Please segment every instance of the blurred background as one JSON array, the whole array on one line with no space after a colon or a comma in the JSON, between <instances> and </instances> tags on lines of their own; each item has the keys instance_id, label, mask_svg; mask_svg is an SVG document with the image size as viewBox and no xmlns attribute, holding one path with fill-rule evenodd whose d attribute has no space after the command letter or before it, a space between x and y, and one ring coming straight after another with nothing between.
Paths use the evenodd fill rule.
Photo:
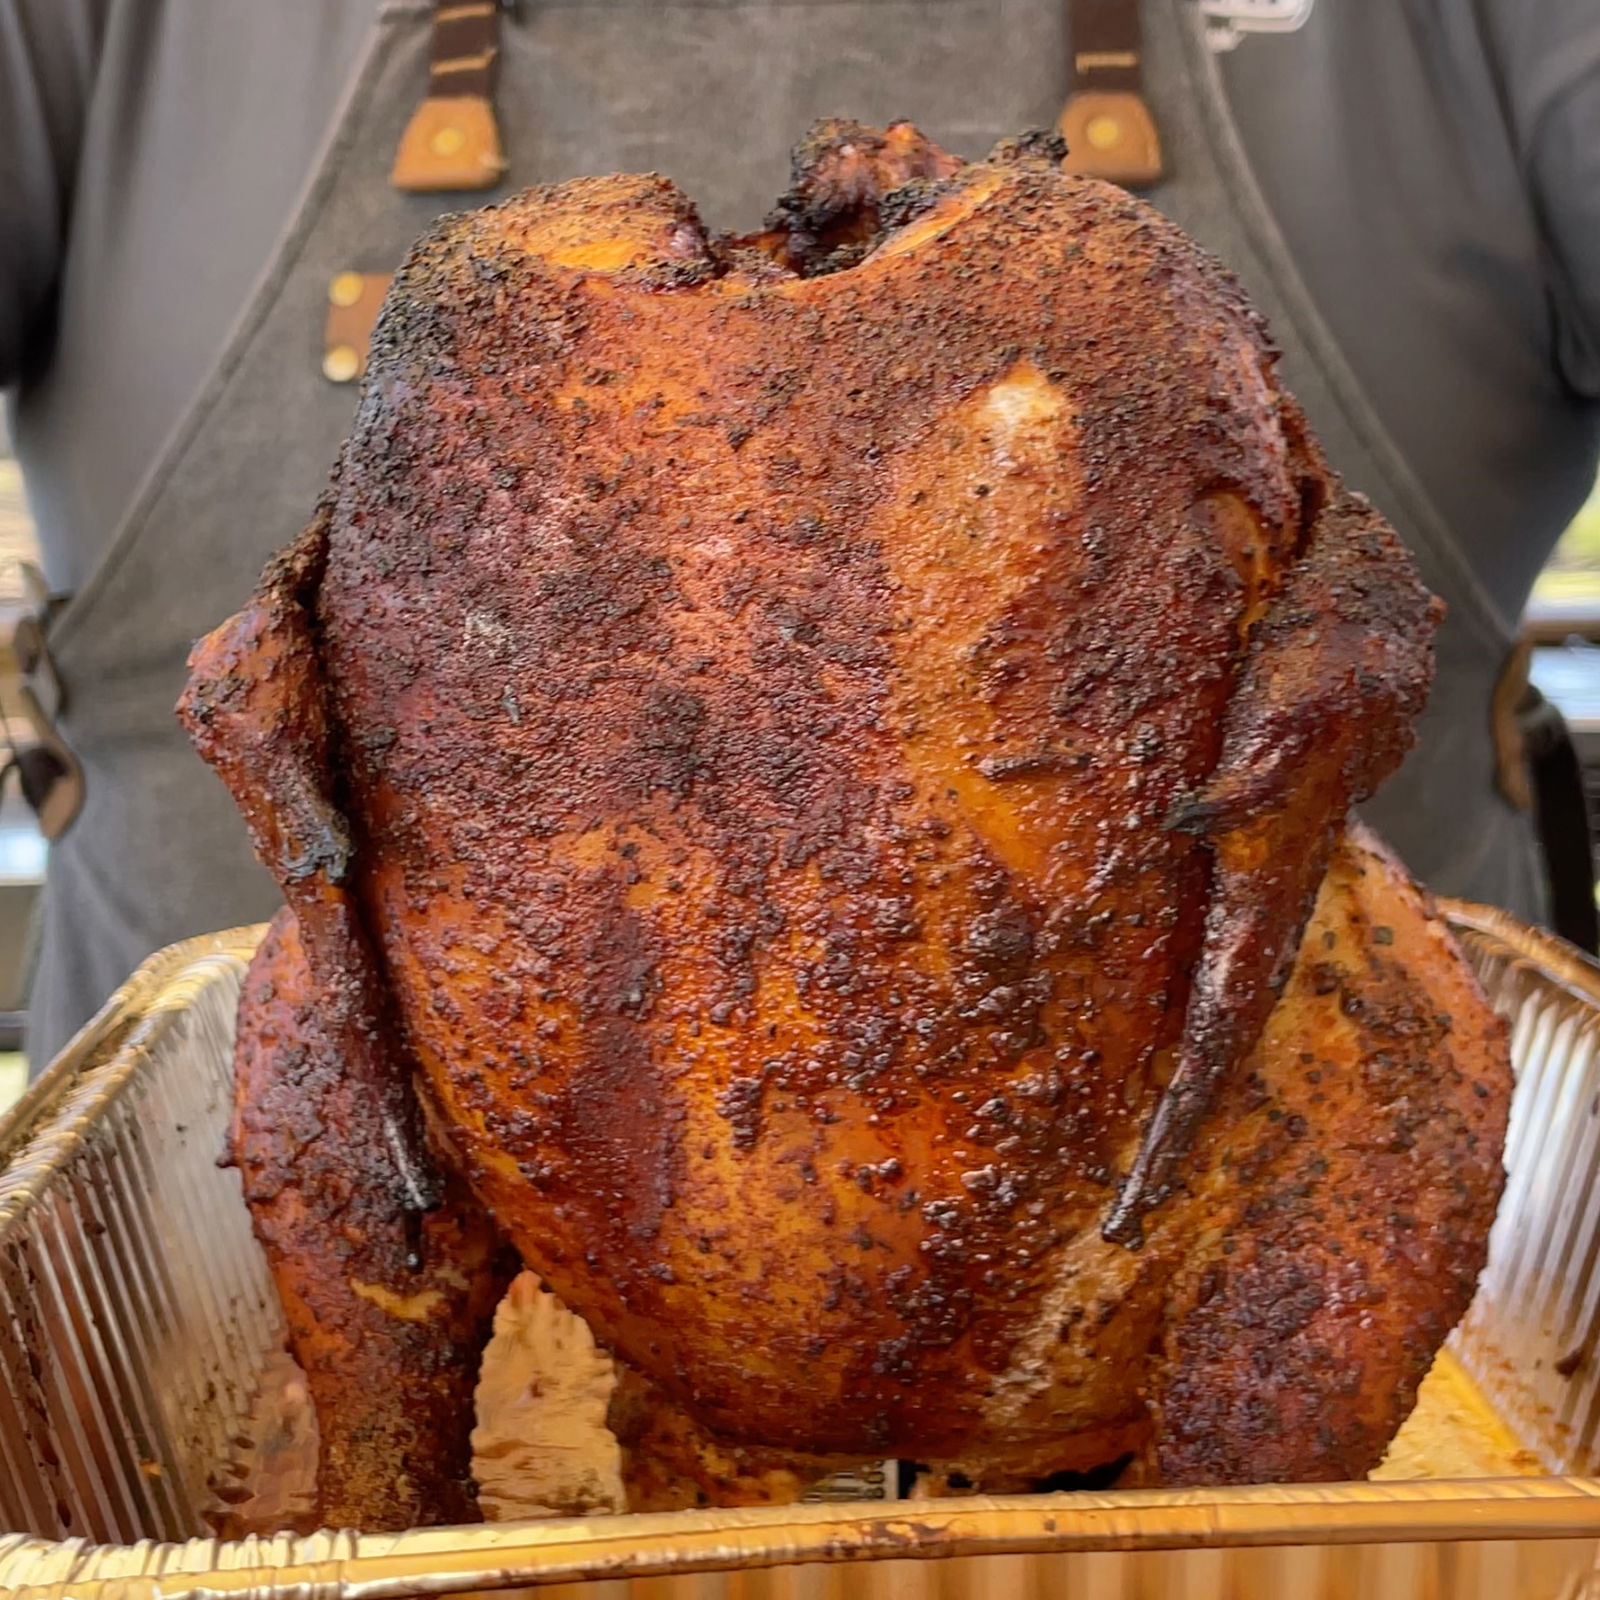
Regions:
<instances>
[{"instance_id":1,"label":"blurred background","mask_svg":"<svg viewBox=\"0 0 1600 1600\"><path fill-rule=\"evenodd\" d=\"M1537 584L1524 619L1525 630L1534 642L1530 674L1536 685L1567 719L1584 775L1592 833L1591 851L1600 863L1600 488L1599 484L1563 538Z\"/></svg>"}]
</instances>

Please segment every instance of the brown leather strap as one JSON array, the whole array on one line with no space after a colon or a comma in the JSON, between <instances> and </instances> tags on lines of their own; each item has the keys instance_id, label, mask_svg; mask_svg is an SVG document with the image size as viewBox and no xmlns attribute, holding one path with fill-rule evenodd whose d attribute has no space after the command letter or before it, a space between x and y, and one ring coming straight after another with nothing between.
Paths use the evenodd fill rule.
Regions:
<instances>
[{"instance_id":1,"label":"brown leather strap","mask_svg":"<svg viewBox=\"0 0 1600 1600\"><path fill-rule=\"evenodd\" d=\"M501 0L435 0L428 92L403 134L391 174L391 182L400 189L416 192L475 190L493 186L505 174L506 164L493 106L495 68L499 52Z\"/></svg>"},{"instance_id":2,"label":"brown leather strap","mask_svg":"<svg viewBox=\"0 0 1600 1600\"><path fill-rule=\"evenodd\" d=\"M1163 175L1163 157L1156 122L1144 94L1142 30L1138 0L1068 0L1071 93L1057 125L1070 146L1065 170L1112 181L1131 188L1150 187Z\"/></svg>"},{"instance_id":3,"label":"brown leather strap","mask_svg":"<svg viewBox=\"0 0 1600 1600\"><path fill-rule=\"evenodd\" d=\"M460 95L477 95L487 99L493 94L495 61L499 48L499 24L497 0L437 0L431 51L429 95L442 98Z\"/></svg>"},{"instance_id":4,"label":"brown leather strap","mask_svg":"<svg viewBox=\"0 0 1600 1600\"><path fill-rule=\"evenodd\" d=\"M1137 0L1070 0L1071 90L1143 92L1141 24Z\"/></svg>"}]
</instances>

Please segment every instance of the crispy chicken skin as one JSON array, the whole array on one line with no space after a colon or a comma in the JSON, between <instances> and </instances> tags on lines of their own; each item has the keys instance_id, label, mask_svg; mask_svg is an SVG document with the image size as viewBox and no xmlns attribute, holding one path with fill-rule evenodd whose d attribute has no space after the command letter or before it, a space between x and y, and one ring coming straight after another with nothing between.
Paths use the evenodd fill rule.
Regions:
<instances>
[{"instance_id":1,"label":"crispy chicken skin","mask_svg":"<svg viewBox=\"0 0 1600 1600\"><path fill-rule=\"evenodd\" d=\"M460 1176L446 1176L439 1206L424 1214L394 1206L382 1183L372 1184L365 1153L384 1139L371 1105L328 1044L293 916L285 910L273 923L246 978L236 1053L237 1101L229 1148L286 1311L293 1351L306 1373L321 1432L315 1521L320 1526L358 1525L377 1508L395 1526L475 1518L469 1447L473 1390L497 1302L516 1265Z\"/></svg>"},{"instance_id":2,"label":"crispy chicken skin","mask_svg":"<svg viewBox=\"0 0 1600 1600\"><path fill-rule=\"evenodd\" d=\"M1500 1161L1510 1089L1504 1023L1490 1011L1441 920L1370 832L1353 827L1335 851L1292 971L1255 1052L1221 1095L1195 1150L1189 1192L1168 1224L1185 1257L1169 1286L1147 1392L1155 1428L1138 1472L1152 1482L1249 1482L1361 1476L1375 1464L1414 1403L1417 1384L1473 1293L1502 1181Z\"/></svg>"},{"instance_id":3,"label":"crispy chicken skin","mask_svg":"<svg viewBox=\"0 0 1600 1600\"><path fill-rule=\"evenodd\" d=\"M456 1167L520 1253L636 1377L625 1427L669 1457L680 1439L810 1461L905 1456L1007 1487L1133 1455L1145 1482L1358 1476L1376 1461L1473 1283L1497 1193L1508 1076L1503 1036L1452 944L1398 869L1346 831L1346 816L1399 762L1427 689L1437 608L1386 524L1334 478L1273 371L1273 352L1233 280L1165 220L1117 189L1061 173L1049 141L1022 140L962 167L910 131L832 124L801 146L794 191L759 236L712 241L682 194L660 177L586 178L443 223L412 252L380 323L360 414L321 512L244 611L198 647L183 712L198 746L234 792L301 925L308 968L376 1129L358 1168L396 1214L434 1202ZM707 1496L704 1470L662 1464L651 1502ZM418 1104L449 1132L450 1163L431 1149Z\"/></svg>"}]
</instances>

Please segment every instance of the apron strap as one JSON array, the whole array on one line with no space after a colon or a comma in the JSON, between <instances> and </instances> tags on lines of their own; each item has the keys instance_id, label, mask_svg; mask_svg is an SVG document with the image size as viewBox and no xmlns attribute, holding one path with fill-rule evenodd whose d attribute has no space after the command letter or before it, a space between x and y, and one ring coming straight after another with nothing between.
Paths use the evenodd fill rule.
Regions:
<instances>
[{"instance_id":1,"label":"apron strap","mask_svg":"<svg viewBox=\"0 0 1600 1600\"><path fill-rule=\"evenodd\" d=\"M498 56L501 0L435 0L428 93L403 132L390 175L392 186L408 192L473 191L495 186L508 169L493 104L495 67Z\"/></svg>"},{"instance_id":2,"label":"apron strap","mask_svg":"<svg viewBox=\"0 0 1600 1600\"><path fill-rule=\"evenodd\" d=\"M1067 171L1101 178L1133 189L1153 187L1164 175L1163 155L1156 121L1144 92L1142 31L1138 0L1068 0L1071 91L1057 124L1070 149L1063 166Z\"/></svg>"}]
</instances>

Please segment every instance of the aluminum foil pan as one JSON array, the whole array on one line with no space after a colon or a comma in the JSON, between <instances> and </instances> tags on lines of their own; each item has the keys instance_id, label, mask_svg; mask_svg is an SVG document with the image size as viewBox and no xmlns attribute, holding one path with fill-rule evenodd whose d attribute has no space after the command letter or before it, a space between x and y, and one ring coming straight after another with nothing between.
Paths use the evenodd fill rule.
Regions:
<instances>
[{"instance_id":1,"label":"aluminum foil pan","mask_svg":"<svg viewBox=\"0 0 1600 1600\"><path fill-rule=\"evenodd\" d=\"M0 1127L0 1527L0 1593L99 1600L248 1595L254 1600L361 1600L575 1584L594 1600L787 1597L1082 1594L1104 1600L1222 1599L1244 1593L1411 1600L1444 1595L1600 1600L1600 1461L1600 1183L1600 967L1499 913L1452 905L1448 911L1493 1001L1511 1019L1519 1081L1507 1152L1510 1177L1479 1295L1380 1482L1336 1486L1099 1493L929 1501L839 1500L782 1508L551 1520L382 1535L342 1533L225 1540L204 1536L219 1510L244 1498L273 1430L271 1375L282 1368L283 1321L233 1173L215 1165L228 1110L233 1011L258 929L178 945L147 962Z\"/></svg>"}]
</instances>

